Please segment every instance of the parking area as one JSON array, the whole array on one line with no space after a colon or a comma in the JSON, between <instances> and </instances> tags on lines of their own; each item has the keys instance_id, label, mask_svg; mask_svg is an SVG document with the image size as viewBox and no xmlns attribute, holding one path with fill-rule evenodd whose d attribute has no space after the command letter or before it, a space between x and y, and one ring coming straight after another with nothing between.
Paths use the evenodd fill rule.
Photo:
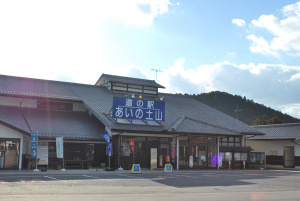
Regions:
<instances>
[{"instance_id":1,"label":"parking area","mask_svg":"<svg viewBox=\"0 0 300 201\"><path fill-rule=\"evenodd\" d=\"M31 172L0 173L0 186L1 192L0 199L13 200L98 200L103 197L106 200L186 200L209 200L299 200L300 194L300 171L272 170L231 170L233 171L225 170L216 171L203 170L201 171L178 171L171 173L163 173L160 171L147 171L141 174L131 174L127 171L103 172L75 171L60 172L56 171L50 172L39 172L35 173Z\"/></svg>"}]
</instances>

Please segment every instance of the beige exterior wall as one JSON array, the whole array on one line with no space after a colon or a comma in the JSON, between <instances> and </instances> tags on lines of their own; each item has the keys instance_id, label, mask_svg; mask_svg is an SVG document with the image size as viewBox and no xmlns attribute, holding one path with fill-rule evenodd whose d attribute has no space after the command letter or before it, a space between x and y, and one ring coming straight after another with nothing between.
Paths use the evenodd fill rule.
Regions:
<instances>
[{"instance_id":1,"label":"beige exterior wall","mask_svg":"<svg viewBox=\"0 0 300 201\"><path fill-rule=\"evenodd\" d=\"M276 151L278 156L282 156L284 155L283 150L284 150L284 146L294 146L295 156L300 156L300 145L298 145L294 143L289 140L271 140L265 141L261 140L249 141L251 140L247 141L248 145L249 146L254 149L255 152L265 152L267 156L272 154L270 153ZM300 140L299 140L295 142L299 144L300 144Z\"/></svg>"},{"instance_id":2,"label":"beige exterior wall","mask_svg":"<svg viewBox=\"0 0 300 201\"><path fill-rule=\"evenodd\" d=\"M82 103L74 103L73 106L73 111L79 111L86 112L87 109L85 107Z\"/></svg>"},{"instance_id":3,"label":"beige exterior wall","mask_svg":"<svg viewBox=\"0 0 300 201\"><path fill-rule=\"evenodd\" d=\"M9 106L14 106L19 107L22 101L22 107L26 107L35 108L37 107L37 101L32 99L27 99L11 97L0 96L0 105Z\"/></svg>"},{"instance_id":4,"label":"beige exterior wall","mask_svg":"<svg viewBox=\"0 0 300 201\"><path fill-rule=\"evenodd\" d=\"M4 96L0 96L0 105L7 106L11 106L20 107L20 103L22 107L31 108L37 108L37 100L33 99L29 99L25 98L26 99L21 98L9 97ZM86 109L82 103L76 102L74 103L73 104L73 111L81 111L85 112L86 110Z\"/></svg>"}]
</instances>

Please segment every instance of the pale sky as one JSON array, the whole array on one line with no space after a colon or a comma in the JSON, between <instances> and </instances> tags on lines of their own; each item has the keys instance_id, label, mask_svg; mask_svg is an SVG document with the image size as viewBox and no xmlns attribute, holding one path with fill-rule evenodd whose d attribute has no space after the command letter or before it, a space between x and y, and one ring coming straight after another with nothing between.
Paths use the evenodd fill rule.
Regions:
<instances>
[{"instance_id":1,"label":"pale sky","mask_svg":"<svg viewBox=\"0 0 300 201\"><path fill-rule=\"evenodd\" d=\"M191 1L141 0L81 1L73 0L45 1L41 0L33 1L11 1L0 1L0 74L90 84L94 84L103 73L152 79L157 78L154 69L164 71L159 73L157 82L167 88L161 92L197 94L217 90L248 97L259 103L291 115L300 119L300 2L288 0L247 0L239 1L233 0L221 1L199 0Z\"/></svg>"}]
</instances>

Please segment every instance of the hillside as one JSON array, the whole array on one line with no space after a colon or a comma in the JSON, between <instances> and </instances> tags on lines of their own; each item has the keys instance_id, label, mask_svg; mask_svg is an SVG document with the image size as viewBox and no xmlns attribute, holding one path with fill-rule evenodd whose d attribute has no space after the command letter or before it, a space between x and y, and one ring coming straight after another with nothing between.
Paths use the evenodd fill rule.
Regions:
<instances>
[{"instance_id":1,"label":"hillside","mask_svg":"<svg viewBox=\"0 0 300 201\"><path fill-rule=\"evenodd\" d=\"M239 120L249 125L258 124L275 123L293 123L300 122L300 120L291 116L275 110L269 107L267 107L261 104L256 103L252 100L246 99L246 97L242 97L237 95L233 95L225 92L214 91L214 92L198 94L199 95L189 95L199 101L212 107L222 112L235 118L237 118L237 114L236 110L242 110L239 113ZM264 123L261 123L261 120L265 120Z\"/></svg>"}]
</instances>

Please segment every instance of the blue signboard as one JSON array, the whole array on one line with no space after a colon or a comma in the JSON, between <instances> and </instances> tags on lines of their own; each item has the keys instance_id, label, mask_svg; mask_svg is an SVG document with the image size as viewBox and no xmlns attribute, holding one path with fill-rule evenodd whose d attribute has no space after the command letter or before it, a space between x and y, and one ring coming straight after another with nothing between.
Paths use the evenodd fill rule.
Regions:
<instances>
[{"instance_id":1,"label":"blue signboard","mask_svg":"<svg viewBox=\"0 0 300 201\"><path fill-rule=\"evenodd\" d=\"M113 118L135 119L150 121L164 121L165 113L165 102L163 101L159 101L149 100L130 98L118 97L114 97L113 100Z\"/></svg>"},{"instance_id":2,"label":"blue signboard","mask_svg":"<svg viewBox=\"0 0 300 201\"><path fill-rule=\"evenodd\" d=\"M36 158L37 156L37 152L38 140L38 136L37 132L33 132L32 134L31 132L31 158Z\"/></svg>"},{"instance_id":3,"label":"blue signboard","mask_svg":"<svg viewBox=\"0 0 300 201\"><path fill-rule=\"evenodd\" d=\"M110 154L111 154L111 149L110 136L109 134L106 134L102 135L102 136L108 144L108 148L107 153Z\"/></svg>"}]
</instances>

